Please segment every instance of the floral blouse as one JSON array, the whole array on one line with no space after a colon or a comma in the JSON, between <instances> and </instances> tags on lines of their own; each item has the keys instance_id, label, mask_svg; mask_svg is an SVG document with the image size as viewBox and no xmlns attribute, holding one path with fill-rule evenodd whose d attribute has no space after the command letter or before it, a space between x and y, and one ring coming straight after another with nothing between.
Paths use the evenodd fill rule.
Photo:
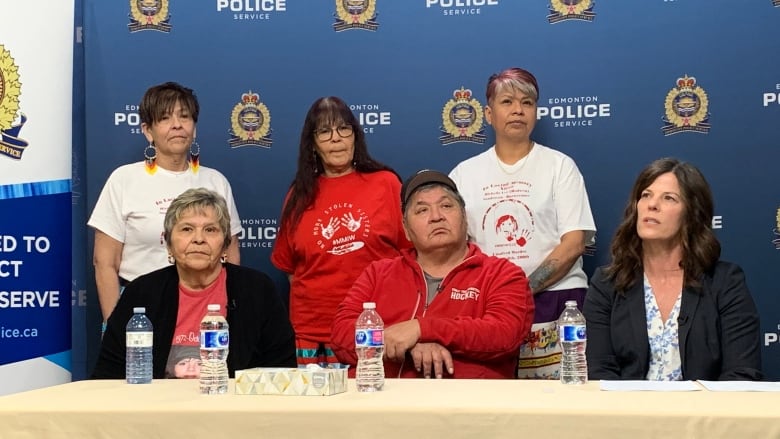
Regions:
<instances>
[{"instance_id":1,"label":"floral blouse","mask_svg":"<svg viewBox=\"0 0 780 439\"><path fill-rule=\"evenodd\" d=\"M655 299L652 288L646 276L644 276L644 297L650 355L649 367L646 379L654 381L677 381L682 380L681 358L679 351L679 328L677 319L680 309L682 295L678 296L671 312L666 322L662 321L661 314Z\"/></svg>"}]
</instances>

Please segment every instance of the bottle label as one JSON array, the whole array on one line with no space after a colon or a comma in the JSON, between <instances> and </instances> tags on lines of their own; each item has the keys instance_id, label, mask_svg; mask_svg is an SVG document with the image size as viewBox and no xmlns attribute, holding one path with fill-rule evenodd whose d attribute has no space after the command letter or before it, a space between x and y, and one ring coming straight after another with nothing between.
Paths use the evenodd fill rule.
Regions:
<instances>
[{"instance_id":1,"label":"bottle label","mask_svg":"<svg viewBox=\"0 0 780 439\"><path fill-rule=\"evenodd\" d=\"M586 325L565 325L560 327L560 342L567 342L586 341Z\"/></svg>"},{"instance_id":2,"label":"bottle label","mask_svg":"<svg viewBox=\"0 0 780 439\"><path fill-rule=\"evenodd\" d=\"M383 334L383 329L360 329L356 330L355 337L355 343L356 347L380 347L384 345Z\"/></svg>"},{"instance_id":3,"label":"bottle label","mask_svg":"<svg viewBox=\"0 0 780 439\"><path fill-rule=\"evenodd\" d=\"M228 348L229 344L229 330L200 330L200 341L201 349L219 349Z\"/></svg>"},{"instance_id":4,"label":"bottle label","mask_svg":"<svg viewBox=\"0 0 780 439\"><path fill-rule=\"evenodd\" d=\"M153 347L153 332L126 332L126 347Z\"/></svg>"}]
</instances>

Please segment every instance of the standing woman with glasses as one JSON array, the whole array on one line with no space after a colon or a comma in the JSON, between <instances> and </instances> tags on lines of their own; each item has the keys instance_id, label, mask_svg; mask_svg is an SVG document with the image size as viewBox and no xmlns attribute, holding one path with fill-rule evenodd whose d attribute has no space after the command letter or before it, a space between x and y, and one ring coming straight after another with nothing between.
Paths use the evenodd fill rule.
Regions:
<instances>
[{"instance_id":1,"label":"standing woman with glasses","mask_svg":"<svg viewBox=\"0 0 780 439\"><path fill-rule=\"evenodd\" d=\"M307 113L301 133L297 171L286 198L281 216L281 225L271 257L272 264L289 275L290 287L290 314L296 336L297 353L299 365L315 363L324 364L338 362L330 347L331 327L336 309L357 277L371 261L400 255L400 249L412 247L403 230L400 206L400 178L391 168L375 160L369 155L363 130L345 102L337 97L324 97L315 101Z\"/></svg>"},{"instance_id":2,"label":"standing woman with glasses","mask_svg":"<svg viewBox=\"0 0 780 439\"><path fill-rule=\"evenodd\" d=\"M121 166L113 171L102 190L88 223L95 230L94 253L95 278L103 320L103 332L107 321L119 299L121 288L136 277L170 265L172 260L163 237L163 223L167 209L173 199L188 189L202 187L215 191L225 199L229 208L231 241L224 254L226 261L238 265L240 261L237 235L242 229L229 182L219 171L199 165L200 148L195 140L199 109L199 103L193 90L174 82L168 82L148 88L138 106L142 131L148 143L143 150L144 160Z\"/></svg>"}]
</instances>

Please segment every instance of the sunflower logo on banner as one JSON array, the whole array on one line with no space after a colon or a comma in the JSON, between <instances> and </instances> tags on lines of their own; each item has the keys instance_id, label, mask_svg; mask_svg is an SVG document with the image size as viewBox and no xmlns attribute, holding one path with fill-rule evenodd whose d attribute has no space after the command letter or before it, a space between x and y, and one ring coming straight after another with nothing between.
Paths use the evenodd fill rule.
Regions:
<instances>
[{"instance_id":1,"label":"sunflower logo on banner","mask_svg":"<svg viewBox=\"0 0 780 439\"><path fill-rule=\"evenodd\" d=\"M25 115L19 112L19 98L21 90L21 85L19 78L18 69L9 51L5 49L4 45L0 43L0 154L15 160L20 160L28 142L18 137L21 130L27 119ZM15 124L18 113L20 120Z\"/></svg>"},{"instance_id":2,"label":"sunflower logo on banner","mask_svg":"<svg viewBox=\"0 0 780 439\"><path fill-rule=\"evenodd\" d=\"M335 31L340 32L345 30L360 29L372 31L376 31L379 25L376 20L377 15L376 10L376 0L336 0L336 21L333 25Z\"/></svg>"},{"instance_id":3,"label":"sunflower logo on banner","mask_svg":"<svg viewBox=\"0 0 780 439\"><path fill-rule=\"evenodd\" d=\"M666 136L683 132L709 133L710 127L708 120L708 98L706 92L697 84L696 77L685 76L677 79L676 87L670 90L665 100L665 113L663 131Z\"/></svg>"},{"instance_id":4,"label":"sunflower logo on banner","mask_svg":"<svg viewBox=\"0 0 780 439\"><path fill-rule=\"evenodd\" d=\"M171 26L169 23L170 18L168 0L130 0L130 23L127 25L131 33L147 30L153 30L167 33L171 31Z\"/></svg>"},{"instance_id":5,"label":"sunflower logo on banner","mask_svg":"<svg viewBox=\"0 0 780 439\"><path fill-rule=\"evenodd\" d=\"M593 12L594 2L590 0L551 0L549 8L550 13L547 17L549 23L554 24L562 21L575 20L587 21L592 22L595 17L595 13Z\"/></svg>"}]
</instances>

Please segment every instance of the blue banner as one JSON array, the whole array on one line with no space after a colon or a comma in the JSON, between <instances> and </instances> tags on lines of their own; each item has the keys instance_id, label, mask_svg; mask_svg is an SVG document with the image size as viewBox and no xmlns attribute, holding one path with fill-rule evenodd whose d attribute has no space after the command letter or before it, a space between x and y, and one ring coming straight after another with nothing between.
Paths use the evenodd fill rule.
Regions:
<instances>
[{"instance_id":1,"label":"blue banner","mask_svg":"<svg viewBox=\"0 0 780 439\"><path fill-rule=\"evenodd\" d=\"M74 2L66 0L47 0L42 2L6 1L0 7L0 165L0 309L0 395L71 381L71 317L72 303L71 280L71 179L72 45Z\"/></svg>"}]
</instances>

